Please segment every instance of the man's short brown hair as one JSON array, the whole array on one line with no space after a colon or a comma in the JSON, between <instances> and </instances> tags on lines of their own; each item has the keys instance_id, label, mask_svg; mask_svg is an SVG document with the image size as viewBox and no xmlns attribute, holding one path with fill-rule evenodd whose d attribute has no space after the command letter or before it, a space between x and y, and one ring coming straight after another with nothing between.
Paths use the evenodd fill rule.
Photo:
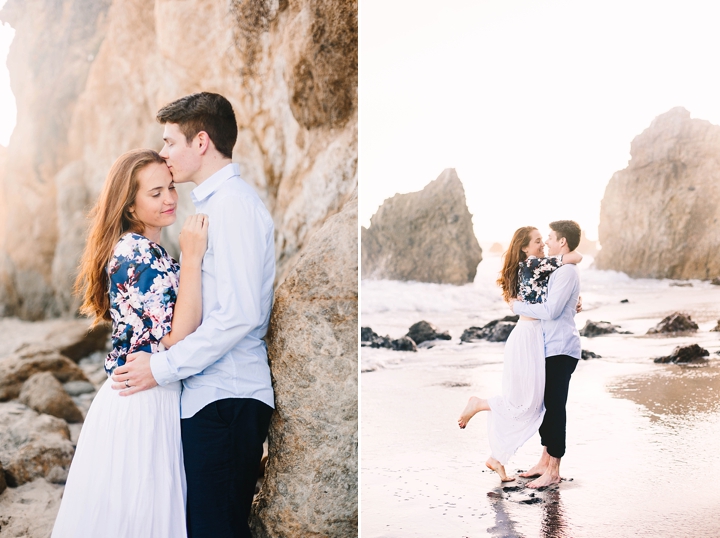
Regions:
<instances>
[{"instance_id":1,"label":"man's short brown hair","mask_svg":"<svg viewBox=\"0 0 720 538\"><path fill-rule=\"evenodd\" d=\"M558 220L550 223L550 227L556 234L557 239L565 238L570 251L574 251L579 245L581 237L581 228L577 222L570 220Z\"/></svg>"},{"instance_id":2,"label":"man's short brown hair","mask_svg":"<svg viewBox=\"0 0 720 538\"><path fill-rule=\"evenodd\" d=\"M231 159L238 132L234 111L229 101L221 95L208 92L200 92L183 97L170 103L159 110L156 117L157 121L162 124L171 123L178 124L180 130L186 138L188 146L200 131L206 132L218 151L224 156Z\"/></svg>"}]
</instances>

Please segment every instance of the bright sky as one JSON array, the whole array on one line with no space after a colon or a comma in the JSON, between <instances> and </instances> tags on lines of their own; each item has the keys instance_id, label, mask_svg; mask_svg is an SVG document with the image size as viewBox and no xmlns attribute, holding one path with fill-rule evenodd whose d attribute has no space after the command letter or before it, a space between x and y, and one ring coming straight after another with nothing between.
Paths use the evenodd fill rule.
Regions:
<instances>
[{"instance_id":1,"label":"bright sky","mask_svg":"<svg viewBox=\"0 0 720 538\"><path fill-rule=\"evenodd\" d=\"M13 29L7 24L0 24L0 144L7 147L11 133L14 128L16 119L16 113L15 100L10 88L9 76L6 65L6 61L9 47L15 33ZM7 0L0 0L0 8L1 10Z\"/></svg>"},{"instance_id":2,"label":"bright sky","mask_svg":"<svg viewBox=\"0 0 720 538\"><path fill-rule=\"evenodd\" d=\"M478 240L508 242L515 228L531 224L545 230L548 222L566 217L578 221L591 239L597 238L600 202L612 173L628 166L630 143L658 115L676 106L685 106L693 115L720 125L720 3L710 1L610 0L599 2L516 0L361 0L360 9L360 220L365 227L383 200L396 194L420 190L448 167L455 167L463 183Z\"/></svg>"}]
</instances>

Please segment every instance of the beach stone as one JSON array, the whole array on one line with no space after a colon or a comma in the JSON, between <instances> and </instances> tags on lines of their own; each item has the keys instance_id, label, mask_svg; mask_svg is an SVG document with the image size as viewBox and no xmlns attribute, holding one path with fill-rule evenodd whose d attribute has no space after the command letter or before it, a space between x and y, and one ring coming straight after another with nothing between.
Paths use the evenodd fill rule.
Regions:
<instances>
[{"instance_id":1,"label":"beach stone","mask_svg":"<svg viewBox=\"0 0 720 538\"><path fill-rule=\"evenodd\" d=\"M69 468L74 452L67 423L63 420L47 414L39 414L33 410L17 402L0 403L0 460L4 469L8 486L17 487L36 478L44 478L52 472L57 476L58 471L53 471L57 466L66 472Z\"/></svg>"},{"instance_id":2,"label":"beach stone","mask_svg":"<svg viewBox=\"0 0 720 538\"><path fill-rule=\"evenodd\" d=\"M697 324L691 320L690 316L686 314L676 312L667 316L653 328L650 328L647 332L647 334L662 334L682 332L696 332L699 328Z\"/></svg>"},{"instance_id":3,"label":"beach stone","mask_svg":"<svg viewBox=\"0 0 720 538\"><path fill-rule=\"evenodd\" d=\"M278 285L295 264L311 237L354 196L358 183L358 0L224 1L185 0L181 2L154 0L8 0L0 13L0 19L16 30L7 62L17 106L17 122L0 179L3 193L0 212L9 226L0 226L0 315L37 319L76 312L77 300L72 294L72 284L86 236L87 210L97 198L111 164L122 152L139 147L160 148L163 127L155 121L155 111L176 98L205 89L225 95L232 104L241 128L232 154L246 180L258 193L274 217ZM178 233L186 216L195 212L188 185L181 185L176 224L163 231L163 243L173 255L178 255ZM189 43L203 43L203 47L178 47L177 36Z\"/></svg>"},{"instance_id":4,"label":"beach stone","mask_svg":"<svg viewBox=\"0 0 720 538\"><path fill-rule=\"evenodd\" d=\"M631 333L618 331L620 327L609 322L603 321L595 322L587 319L585 326L579 331L580 336L590 337L594 337L603 335L616 333L623 334L629 334Z\"/></svg>"},{"instance_id":5,"label":"beach stone","mask_svg":"<svg viewBox=\"0 0 720 538\"><path fill-rule=\"evenodd\" d=\"M415 342L411 338L407 336L402 337L392 341L392 349L399 351L408 351L417 352L418 348Z\"/></svg>"},{"instance_id":6,"label":"beach stone","mask_svg":"<svg viewBox=\"0 0 720 538\"><path fill-rule=\"evenodd\" d=\"M7 485L4 471L1 460L0 462L0 495L7 487Z\"/></svg>"},{"instance_id":7,"label":"beach stone","mask_svg":"<svg viewBox=\"0 0 720 538\"><path fill-rule=\"evenodd\" d=\"M471 327L465 330L460 338L462 342L471 342L485 339L492 342L505 342L516 325L520 316L514 315L491 321L482 327Z\"/></svg>"},{"instance_id":8,"label":"beach stone","mask_svg":"<svg viewBox=\"0 0 720 538\"><path fill-rule=\"evenodd\" d=\"M426 341L439 339L446 340L450 340L451 337L447 331L440 333L433 324L423 320L414 324L410 327L408 332L405 336L411 339L414 343L418 345Z\"/></svg>"},{"instance_id":9,"label":"beach stone","mask_svg":"<svg viewBox=\"0 0 720 538\"><path fill-rule=\"evenodd\" d=\"M705 357L709 356L709 351L696 344L684 346L679 346L675 348L671 355L663 357L654 358L654 363L681 363L702 362L706 361Z\"/></svg>"},{"instance_id":10,"label":"beach stone","mask_svg":"<svg viewBox=\"0 0 720 538\"><path fill-rule=\"evenodd\" d=\"M358 514L358 281L357 199L324 225L312 239L298 263L277 290L267 338L276 405L270 427L268 457L264 481L253 507L251 526L255 537L330 536L357 536Z\"/></svg>"},{"instance_id":11,"label":"beach stone","mask_svg":"<svg viewBox=\"0 0 720 538\"><path fill-rule=\"evenodd\" d=\"M387 336L380 336L369 327L361 327L361 346L365 347L393 349L392 339Z\"/></svg>"},{"instance_id":12,"label":"beach stone","mask_svg":"<svg viewBox=\"0 0 720 538\"><path fill-rule=\"evenodd\" d=\"M19 397L20 402L40 413L45 413L65 420L70 423L83 422L83 415L58 380L50 372L43 372L32 375L23 385Z\"/></svg>"},{"instance_id":13,"label":"beach stone","mask_svg":"<svg viewBox=\"0 0 720 538\"><path fill-rule=\"evenodd\" d=\"M624 299L619 302L625 304L630 302L629 301L628 299Z\"/></svg>"},{"instance_id":14,"label":"beach stone","mask_svg":"<svg viewBox=\"0 0 720 538\"><path fill-rule=\"evenodd\" d=\"M76 362L96 351L109 349L111 324L101 324L89 329L89 322L85 320L68 320L60 322L62 324L51 331L46 337L47 343L58 350L60 354L69 358Z\"/></svg>"},{"instance_id":15,"label":"beach stone","mask_svg":"<svg viewBox=\"0 0 720 538\"><path fill-rule=\"evenodd\" d=\"M585 360L593 358L601 358L601 356L593 352L586 350L583 349L581 352L581 359Z\"/></svg>"},{"instance_id":16,"label":"beach stone","mask_svg":"<svg viewBox=\"0 0 720 538\"><path fill-rule=\"evenodd\" d=\"M720 277L716 277L712 279L711 282L712 285L720 285Z\"/></svg>"},{"instance_id":17,"label":"beach stone","mask_svg":"<svg viewBox=\"0 0 720 538\"><path fill-rule=\"evenodd\" d=\"M94 392L96 390L94 385L88 381L72 381L62 385L65 392L71 396L79 396L83 394L90 393Z\"/></svg>"},{"instance_id":18,"label":"beach stone","mask_svg":"<svg viewBox=\"0 0 720 538\"><path fill-rule=\"evenodd\" d=\"M719 319L716 325L712 330L711 328L711 332L720 332L720 321Z\"/></svg>"},{"instance_id":19,"label":"beach stone","mask_svg":"<svg viewBox=\"0 0 720 538\"><path fill-rule=\"evenodd\" d=\"M63 356L53 349L43 346L29 345L10 355L0 358L0 402L16 398L20 395L22 386L32 375L42 372L51 372L57 380L63 383L71 381L87 381L87 378L80 367L68 358Z\"/></svg>"},{"instance_id":20,"label":"beach stone","mask_svg":"<svg viewBox=\"0 0 720 538\"><path fill-rule=\"evenodd\" d=\"M0 533L3 537L34 538L46 538L50 537L60 505L64 488L41 478L39 478L15 488L8 488L0 497Z\"/></svg>"},{"instance_id":21,"label":"beach stone","mask_svg":"<svg viewBox=\"0 0 720 538\"><path fill-rule=\"evenodd\" d=\"M482 251L474 234L471 215L467 207L463 186L454 169L446 169L438 178L427 185L422 191L404 194L397 194L383 203L372 218L370 228L361 228L363 278L369 278L427 282L463 285L474 281L478 265L482 259Z\"/></svg>"},{"instance_id":22,"label":"beach stone","mask_svg":"<svg viewBox=\"0 0 720 538\"><path fill-rule=\"evenodd\" d=\"M720 162L717 157L720 152L720 127L702 119L692 119L690 111L678 106L655 118L650 125L631 142L629 166L614 174L608 183L601 204L599 230L599 241L602 247L595 259L597 269L621 271L634 278L707 279L720 275L720 257L716 255L720 248Z\"/></svg>"}]
</instances>

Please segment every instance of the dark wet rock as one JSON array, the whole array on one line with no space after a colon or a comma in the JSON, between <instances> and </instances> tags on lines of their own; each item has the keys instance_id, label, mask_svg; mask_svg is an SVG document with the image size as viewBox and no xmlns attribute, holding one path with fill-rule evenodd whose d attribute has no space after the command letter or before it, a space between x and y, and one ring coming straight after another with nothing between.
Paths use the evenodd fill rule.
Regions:
<instances>
[{"instance_id":1,"label":"dark wet rock","mask_svg":"<svg viewBox=\"0 0 720 538\"><path fill-rule=\"evenodd\" d=\"M404 336L400 338L392 341L392 349L399 351L408 351L417 352L417 346L413 339L407 336Z\"/></svg>"},{"instance_id":2,"label":"dark wet rock","mask_svg":"<svg viewBox=\"0 0 720 538\"><path fill-rule=\"evenodd\" d=\"M689 315L677 312L676 312L666 317L653 328L648 330L647 334L662 334L684 332L696 332L698 329L698 325L692 321Z\"/></svg>"},{"instance_id":3,"label":"dark wet rock","mask_svg":"<svg viewBox=\"0 0 720 538\"><path fill-rule=\"evenodd\" d=\"M447 331L440 333L433 324L423 320L412 325L405 336L411 338L416 345L426 341L439 339L446 340L450 340L451 337Z\"/></svg>"},{"instance_id":4,"label":"dark wet rock","mask_svg":"<svg viewBox=\"0 0 720 538\"><path fill-rule=\"evenodd\" d=\"M693 284L689 282L673 282L669 284L672 287L693 287Z\"/></svg>"},{"instance_id":5,"label":"dark wet rock","mask_svg":"<svg viewBox=\"0 0 720 538\"><path fill-rule=\"evenodd\" d=\"M524 499L520 501L518 501L522 504L533 504L542 503L543 501L541 498L537 497L529 497L531 498Z\"/></svg>"},{"instance_id":6,"label":"dark wet rock","mask_svg":"<svg viewBox=\"0 0 720 538\"><path fill-rule=\"evenodd\" d=\"M617 333L620 334L633 334L628 332L619 331L620 326L614 325L610 322L604 321L595 322L587 319L585 326L579 331L580 336L590 337L594 337L602 335Z\"/></svg>"},{"instance_id":7,"label":"dark wet rock","mask_svg":"<svg viewBox=\"0 0 720 538\"><path fill-rule=\"evenodd\" d=\"M519 491L524 488L522 488L519 486L507 486L502 488L504 492L512 492Z\"/></svg>"},{"instance_id":8,"label":"dark wet rock","mask_svg":"<svg viewBox=\"0 0 720 538\"><path fill-rule=\"evenodd\" d=\"M677 364L682 363L688 363L702 361L702 362L706 361L705 357L709 356L709 351L696 344L693 344L685 346L680 346L676 347L672 354L668 356L655 358L654 363L673 363Z\"/></svg>"},{"instance_id":9,"label":"dark wet rock","mask_svg":"<svg viewBox=\"0 0 720 538\"><path fill-rule=\"evenodd\" d=\"M0 462L0 495L7 487L7 483L6 483L4 470L2 464L2 462Z\"/></svg>"},{"instance_id":10,"label":"dark wet rock","mask_svg":"<svg viewBox=\"0 0 720 538\"><path fill-rule=\"evenodd\" d=\"M516 315L514 316L507 316L501 319L492 321L482 327L471 327L465 330L460 338L462 342L471 342L485 339L492 342L502 342L506 341L510 333L514 329L520 317Z\"/></svg>"},{"instance_id":11,"label":"dark wet rock","mask_svg":"<svg viewBox=\"0 0 720 538\"><path fill-rule=\"evenodd\" d=\"M720 321L719 319L716 325L712 330L711 328L711 332L720 332Z\"/></svg>"},{"instance_id":12,"label":"dark wet rock","mask_svg":"<svg viewBox=\"0 0 720 538\"><path fill-rule=\"evenodd\" d=\"M380 336L369 327L361 327L361 347L384 348L393 349L392 340L387 336Z\"/></svg>"},{"instance_id":13,"label":"dark wet rock","mask_svg":"<svg viewBox=\"0 0 720 538\"><path fill-rule=\"evenodd\" d=\"M711 282L712 285L720 285L720 277L716 277L712 279Z\"/></svg>"},{"instance_id":14,"label":"dark wet rock","mask_svg":"<svg viewBox=\"0 0 720 538\"><path fill-rule=\"evenodd\" d=\"M628 299L624 299L619 302L621 303L629 303L629 300Z\"/></svg>"},{"instance_id":15,"label":"dark wet rock","mask_svg":"<svg viewBox=\"0 0 720 538\"><path fill-rule=\"evenodd\" d=\"M70 423L83 422L83 416L80 410L58 380L49 372L42 372L32 375L23 385L19 397L20 402L40 413L45 413L65 420Z\"/></svg>"},{"instance_id":16,"label":"dark wet rock","mask_svg":"<svg viewBox=\"0 0 720 538\"><path fill-rule=\"evenodd\" d=\"M585 360L595 358L601 358L601 356L593 352L586 350L583 349L581 352L581 359Z\"/></svg>"}]
</instances>

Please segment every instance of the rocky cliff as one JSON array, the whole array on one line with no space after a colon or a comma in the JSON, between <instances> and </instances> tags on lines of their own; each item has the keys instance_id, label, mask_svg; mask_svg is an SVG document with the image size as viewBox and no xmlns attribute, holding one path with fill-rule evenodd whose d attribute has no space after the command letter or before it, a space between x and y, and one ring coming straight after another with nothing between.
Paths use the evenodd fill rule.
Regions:
<instances>
[{"instance_id":1,"label":"rocky cliff","mask_svg":"<svg viewBox=\"0 0 720 538\"><path fill-rule=\"evenodd\" d=\"M691 118L687 110L677 107L659 116L631 143L631 159L625 169L614 174L606 188L601 207L599 238L602 248L595 259L597 268L622 271L633 277L670 278L682 279L697 278L703 279L720 276L720 259L717 255L720 245L720 127L703 120Z\"/></svg>"},{"instance_id":2,"label":"rocky cliff","mask_svg":"<svg viewBox=\"0 0 720 538\"><path fill-rule=\"evenodd\" d=\"M162 127L153 120L157 109L181 95L204 90L224 94L235 107L240 132L234 155L245 179L258 190L275 219L279 282L285 276L313 233L351 198L357 186L357 2L352 0L227 0L218 2L155 0L8 0L0 16L17 30L8 59L13 92L17 98L18 122L7 152L7 164L1 187L5 205L0 226L0 304L4 314L33 319L70 312L76 307L69 292L84 239L86 211L97 197L110 165L119 154L136 147L160 148ZM185 187L177 227L193 209ZM174 244L178 229L169 230L167 242Z\"/></svg>"},{"instance_id":3,"label":"rocky cliff","mask_svg":"<svg viewBox=\"0 0 720 538\"><path fill-rule=\"evenodd\" d=\"M379 278L453 284L460 285L474 281L478 265L482 259L482 251L474 234L471 215L467 208L463 186L454 169L446 169L440 176L419 192L397 195L385 201L372 218L370 227L361 229L362 253L362 278Z\"/></svg>"}]
</instances>

